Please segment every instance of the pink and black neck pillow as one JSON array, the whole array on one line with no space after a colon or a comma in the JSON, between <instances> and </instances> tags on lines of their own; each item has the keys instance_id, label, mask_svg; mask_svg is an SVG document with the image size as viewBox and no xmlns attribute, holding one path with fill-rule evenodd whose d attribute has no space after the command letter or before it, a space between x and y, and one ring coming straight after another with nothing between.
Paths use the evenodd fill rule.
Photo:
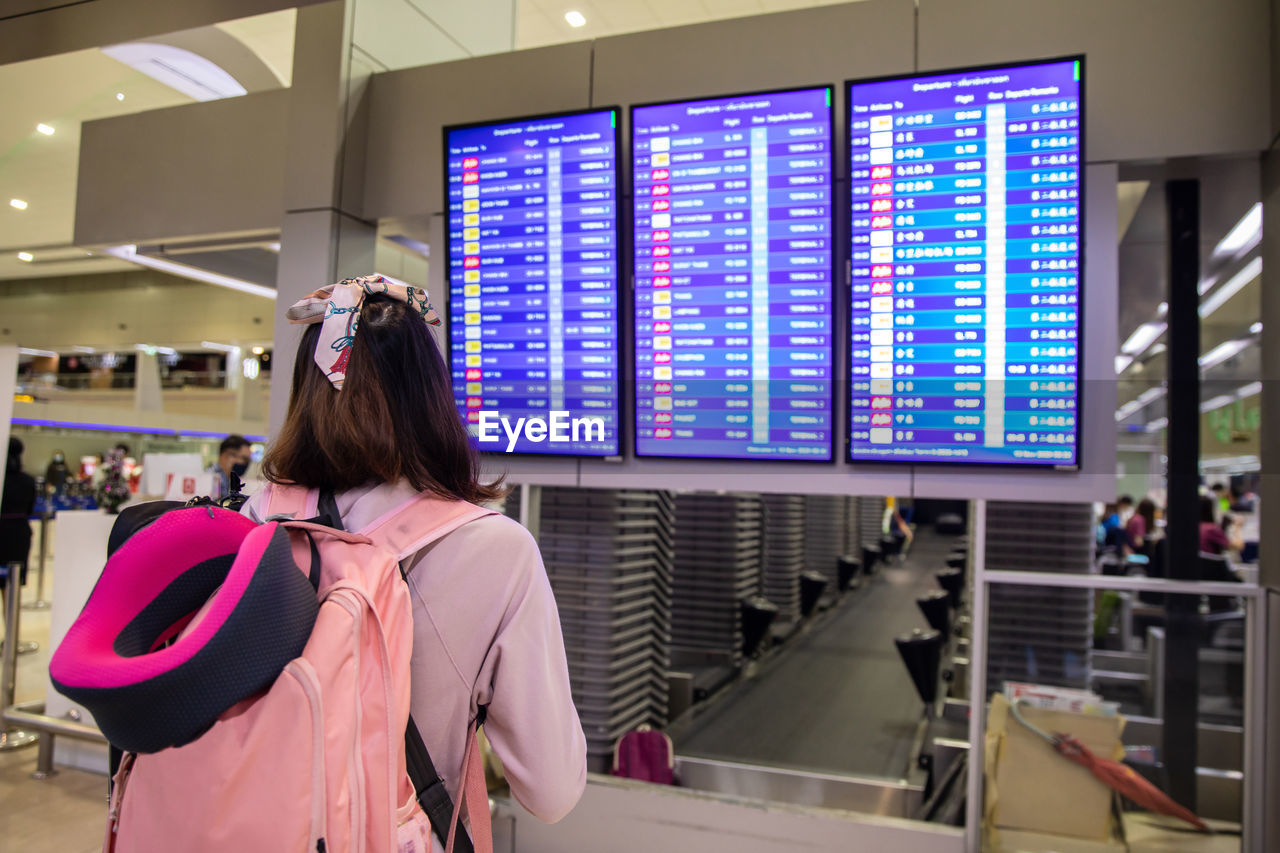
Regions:
<instances>
[{"instance_id":1,"label":"pink and black neck pillow","mask_svg":"<svg viewBox=\"0 0 1280 853\"><path fill-rule=\"evenodd\" d=\"M275 522L259 525L229 509L195 507L165 511L112 552L88 602L51 659L50 676L57 691L87 708L110 743L124 750L146 753L189 743L210 727L227 708L269 687L288 662L301 654L319 612L315 587L293 558L287 532Z\"/></svg>"}]
</instances>

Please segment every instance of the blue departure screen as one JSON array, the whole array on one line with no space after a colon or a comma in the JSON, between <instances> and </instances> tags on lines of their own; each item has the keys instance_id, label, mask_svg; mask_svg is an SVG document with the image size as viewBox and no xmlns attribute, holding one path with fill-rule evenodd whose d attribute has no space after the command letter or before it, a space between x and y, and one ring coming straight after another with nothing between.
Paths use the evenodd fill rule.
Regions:
<instances>
[{"instance_id":1,"label":"blue departure screen","mask_svg":"<svg viewBox=\"0 0 1280 853\"><path fill-rule=\"evenodd\" d=\"M638 455L731 458L831 459L833 430L832 163L831 88L819 88L637 107L632 110L635 252L636 451Z\"/></svg>"},{"instance_id":2,"label":"blue departure screen","mask_svg":"<svg viewBox=\"0 0 1280 853\"><path fill-rule=\"evenodd\" d=\"M607 110L448 129L446 135L451 364L455 398L479 449L504 452L612 456L619 454L617 111Z\"/></svg>"},{"instance_id":3,"label":"blue departure screen","mask_svg":"<svg viewBox=\"0 0 1280 853\"><path fill-rule=\"evenodd\" d=\"M850 453L852 460L937 461L1075 466L1077 461L1081 248L1081 63L1068 60L985 70L915 76L849 84L852 225Z\"/></svg>"}]
</instances>

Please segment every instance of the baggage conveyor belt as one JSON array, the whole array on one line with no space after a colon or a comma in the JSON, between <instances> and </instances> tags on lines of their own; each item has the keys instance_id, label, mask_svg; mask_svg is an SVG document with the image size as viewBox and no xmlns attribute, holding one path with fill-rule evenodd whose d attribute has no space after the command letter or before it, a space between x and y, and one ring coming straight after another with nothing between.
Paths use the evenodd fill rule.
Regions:
<instances>
[{"instance_id":1,"label":"baggage conveyor belt","mask_svg":"<svg viewBox=\"0 0 1280 853\"><path fill-rule=\"evenodd\" d=\"M915 600L938 588L933 573L942 568L954 540L922 529L917 534L904 565L879 566L874 577L865 579L863 588L846 594L838 604L761 665L760 671L711 700L688 725L675 725L671 731L678 754L778 765L840 773L900 778L906 774L923 707L894 645L894 636L928 626Z\"/></svg>"}]
</instances>

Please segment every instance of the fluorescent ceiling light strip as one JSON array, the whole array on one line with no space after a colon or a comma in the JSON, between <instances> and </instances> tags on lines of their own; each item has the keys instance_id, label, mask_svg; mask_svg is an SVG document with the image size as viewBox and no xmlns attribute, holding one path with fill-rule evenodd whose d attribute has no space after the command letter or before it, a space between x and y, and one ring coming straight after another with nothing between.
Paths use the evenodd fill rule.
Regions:
<instances>
[{"instance_id":1,"label":"fluorescent ceiling light strip","mask_svg":"<svg viewBox=\"0 0 1280 853\"><path fill-rule=\"evenodd\" d=\"M1236 390L1235 395L1237 398L1241 399L1260 394L1262 389L1262 381L1256 381L1243 386Z\"/></svg>"},{"instance_id":2,"label":"fluorescent ceiling light strip","mask_svg":"<svg viewBox=\"0 0 1280 853\"><path fill-rule=\"evenodd\" d=\"M221 438L226 437L226 432L121 425L86 422L62 421L35 418L13 417L11 423L19 425L54 428L77 429L92 431L123 432L145 434ZM244 437L252 441L260 442L265 440L265 436L245 433Z\"/></svg>"},{"instance_id":3,"label":"fluorescent ceiling light strip","mask_svg":"<svg viewBox=\"0 0 1280 853\"><path fill-rule=\"evenodd\" d=\"M1167 389L1162 386L1157 386L1144 391L1134 399L1120 407L1116 412L1116 420L1121 421L1141 410L1151 403L1167 394Z\"/></svg>"},{"instance_id":4,"label":"fluorescent ceiling light strip","mask_svg":"<svg viewBox=\"0 0 1280 853\"><path fill-rule=\"evenodd\" d=\"M1201 369L1207 369L1223 362L1233 357L1249 346L1251 341L1247 339L1237 339L1223 342L1198 359Z\"/></svg>"},{"instance_id":5,"label":"fluorescent ceiling light strip","mask_svg":"<svg viewBox=\"0 0 1280 853\"><path fill-rule=\"evenodd\" d=\"M1236 402L1237 398L1233 393L1226 395L1220 395L1205 401L1200 404L1200 412L1204 413L1230 405Z\"/></svg>"},{"instance_id":6,"label":"fluorescent ceiling light strip","mask_svg":"<svg viewBox=\"0 0 1280 853\"><path fill-rule=\"evenodd\" d=\"M1121 422L1136 413L1140 407L1136 405L1132 400L1118 409L1115 414L1115 418L1117 422Z\"/></svg>"},{"instance_id":7,"label":"fluorescent ceiling light strip","mask_svg":"<svg viewBox=\"0 0 1280 853\"><path fill-rule=\"evenodd\" d=\"M19 349L19 353L25 355L45 357L55 357L59 354L57 352L40 349L21 347Z\"/></svg>"},{"instance_id":8,"label":"fluorescent ceiling light strip","mask_svg":"<svg viewBox=\"0 0 1280 853\"><path fill-rule=\"evenodd\" d=\"M1237 467L1248 468L1257 468L1260 464L1259 456L1254 455L1245 455L1233 457L1224 457L1216 459L1208 459L1201 462L1200 467L1208 469L1233 468Z\"/></svg>"},{"instance_id":9,"label":"fluorescent ceiling light strip","mask_svg":"<svg viewBox=\"0 0 1280 853\"><path fill-rule=\"evenodd\" d=\"M1244 249L1253 245L1261 238L1263 211L1261 202L1254 204L1215 248L1214 255L1233 255Z\"/></svg>"},{"instance_id":10,"label":"fluorescent ceiling light strip","mask_svg":"<svg viewBox=\"0 0 1280 853\"><path fill-rule=\"evenodd\" d=\"M1129 355L1122 355L1124 354L1115 356L1115 373L1118 375L1124 372L1134 361L1134 357Z\"/></svg>"},{"instance_id":11,"label":"fluorescent ceiling light strip","mask_svg":"<svg viewBox=\"0 0 1280 853\"><path fill-rule=\"evenodd\" d=\"M113 257L170 274L175 276L236 290L258 296L273 299L278 297L275 289L168 260L138 254L136 245L123 245L104 248L102 252Z\"/></svg>"},{"instance_id":12,"label":"fluorescent ceiling light strip","mask_svg":"<svg viewBox=\"0 0 1280 853\"><path fill-rule=\"evenodd\" d=\"M1262 257L1258 255L1227 281L1210 294L1199 307L1199 313L1202 318L1209 316L1248 284L1260 275L1263 267Z\"/></svg>"},{"instance_id":13,"label":"fluorescent ceiling light strip","mask_svg":"<svg viewBox=\"0 0 1280 853\"><path fill-rule=\"evenodd\" d=\"M1155 400L1165 395L1168 391L1162 386L1157 386L1145 391L1136 398L1136 401L1144 405L1146 405Z\"/></svg>"},{"instance_id":14,"label":"fluorescent ceiling light strip","mask_svg":"<svg viewBox=\"0 0 1280 853\"><path fill-rule=\"evenodd\" d=\"M177 354L177 350L173 348L146 344L135 344L134 349L139 352L148 353L171 355Z\"/></svg>"},{"instance_id":15,"label":"fluorescent ceiling light strip","mask_svg":"<svg viewBox=\"0 0 1280 853\"><path fill-rule=\"evenodd\" d=\"M1167 323L1161 322L1149 322L1141 325L1131 334L1121 347L1122 352L1129 355L1138 356L1160 337L1167 330Z\"/></svg>"},{"instance_id":16,"label":"fluorescent ceiling light strip","mask_svg":"<svg viewBox=\"0 0 1280 853\"><path fill-rule=\"evenodd\" d=\"M202 347L219 351L226 353L238 353L242 348L237 346L208 341L201 341Z\"/></svg>"},{"instance_id":17,"label":"fluorescent ceiling light strip","mask_svg":"<svg viewBox=\"0 0 1280 853\"><path fill-rule=\"evenodd\" d=\"M1250 326L1249 330L1250 334L1260 334L1263 330L1263 324L1261 321L1257 321Z\"/></svg>"},{"instance_id":18,"label":"fluorescent ceiling light strip","mask_svg":"<svg viewBox=\"0 0 1280 853\"><path fill-rule=\"evenodd\" d=\"M1168 417L1162 417L1150 422L1146 426L1146 431L1149 433L1157 432L1162 429L1166 428L1168 425Z\"/></svg>"}]
</instances>

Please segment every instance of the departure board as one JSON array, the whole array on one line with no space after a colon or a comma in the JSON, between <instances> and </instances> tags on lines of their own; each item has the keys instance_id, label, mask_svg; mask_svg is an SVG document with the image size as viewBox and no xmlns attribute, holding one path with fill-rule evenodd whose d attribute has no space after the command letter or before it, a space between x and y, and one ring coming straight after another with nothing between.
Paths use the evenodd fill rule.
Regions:
<instances>
[{"instance_id":1,"label":"departure board","mask_svg":"<svg viewBox=\"0 0 1280 853\"><path fill-rule=\"evenodd\" d=\"M1083 113L1080 58L1029 64L848 83L851 211L851 373L849 454L851 459L1077 466L1082 209Z\"/></svg>"},{"instance_id":2,"label":"departure board","mask_svg":"<svg viewBox=\"0 0 1280 853\"><path fill-rule=\"evenodd\" d=\"M522 453L610 456L619 455L618 137L616 108L445 129L450 343L453 395L480 450Z\"/></svg>"},{"instance_id":3,"label":"departure board","mask_svg":"<svg viewBox=\"0 0 1280 853\"><path fill-rule=\"evenodd\" d=\"M633 107L632 111L634 233L636 454L642 456L831 460L833 432L833 379L832 88L817 88Z\"/></svg>"}]
</instances>

